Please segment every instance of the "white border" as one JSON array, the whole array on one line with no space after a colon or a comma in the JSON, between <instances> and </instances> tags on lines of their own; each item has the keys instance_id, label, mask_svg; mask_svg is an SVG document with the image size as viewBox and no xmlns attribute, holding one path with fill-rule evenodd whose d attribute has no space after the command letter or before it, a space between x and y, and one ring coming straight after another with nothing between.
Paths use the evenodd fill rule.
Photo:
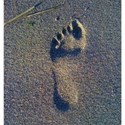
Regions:
<instances>
[{"instance_id":1,"label":"white border","mask_svg":"<svg viewBox=\"0 0 125 125\"><path fill-rule=\"evenodd\" d=\"M3 57L4 53L3 54L4 49L3 51L4 40L3 35L4 37L4 28L3 30L4 25L3 21L5 20L3 19L4 13L4 1L0 0L0 10L1 8L0 13L0 111L1 109L0 114L0 124L2 125L4 124L3 120L4 122L4 114L3 116L4 104L3 100L4 95L3 91L4 89L3 90L4 86L4 67L3 63L4 61ZM125 116L125 90L124 92L125 88L125 70L124 71L123 69L125 69L125 12L124 14L125 10L125 7L124 9L125 4L125 0L121 0L122 4L121 3L122 7L121 5L122 9L122 31L121 29L122 33L122 49L121 47L122 53L122 63L121 61L122 67L122 72L121 71L122 75L122 125L125 125L125 121L123 117Z\"/></svg>"},{"instance_id":2,"label":"white border","mask_svg":"<svg viewBox=\"0 0 125 125\"><path fill-rule=\"evenodd\" d=\"M3 91L4 85L4 68L3 61L4 63L3 56L3 52L4 54L3 49L4 42L3 44L4 39L3 35L4 37L3 33L4 35L3 25L4 27L3 22L4 11L3 8L4 4L3 0L0 0L0 113L1 111L0 116L0 124L3 125L4 123L3 124L4 118L4 114L3 116L4 108L4 101L3 103L4 98L3 100L4 95Z\"/></svg>"},{"instance_id":3,"label":"white border","mask_svg":"<svg viewBox=\"0 0 125 125\"><path fill-rule=\"evenodd\" d=\"M122 125L125 125L125 119L123 117L125 117L125 106L124 108L125 104L125 75L124 77L125 73L125 69L124 71L125 67L125 12L124 14L125 10L125 7L124 9L125 4L125 0L122 0L122 4L121 9L122 7L122 14L121 12L122 16L122 22L121 20L122 24L122 31L121 29L122 35L122 49L121 47L122 53L122 62L121 60L122 68L122 73L121 71L122 75L121 77L122 81L122 92L121 90L122 94L121 92L122 96L121 100L122 98Z\"/></svg>"}]
</instances>

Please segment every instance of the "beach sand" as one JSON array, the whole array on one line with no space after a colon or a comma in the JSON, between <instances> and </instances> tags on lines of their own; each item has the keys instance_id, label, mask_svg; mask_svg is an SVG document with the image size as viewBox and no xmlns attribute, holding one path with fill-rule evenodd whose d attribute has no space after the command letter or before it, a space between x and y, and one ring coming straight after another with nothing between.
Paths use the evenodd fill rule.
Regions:
<instances>
[{"instance_id":1,"label":"beach sand","mask_svg":"<svg viewBox=\"0 0 125 125\"><path fill-rule=\"evenodd\" d=\"M120 0L107 0L103 1L99 0L66 0L65 4L58 9L50 12L46 14L33 16L29 18L22 18L12 23L5 25L4 32L4 85L4 125L119 125L121 122L121 20L120 22L121 17L120 13L121 5ZM86 47L76 56L69 56L71 57L64 56L58 58L57 62L52 62L50 51L53 37L55 37L57 33L62 31L63 27L67 26L71 21L77 19L85 26L87 34L86 37ZM28 9L37 3L39 3L39 0L24 0L16 1L4 0L4 16L5 22ZM44 10L60 3L58 0L51 0L43 1L37 10ZM55 82L57 82L58 91L55 90ZM61 87L58 83L65 83L65 86ZM56 102L61 96L62 102Z\"/></svg>"}]
</instances>

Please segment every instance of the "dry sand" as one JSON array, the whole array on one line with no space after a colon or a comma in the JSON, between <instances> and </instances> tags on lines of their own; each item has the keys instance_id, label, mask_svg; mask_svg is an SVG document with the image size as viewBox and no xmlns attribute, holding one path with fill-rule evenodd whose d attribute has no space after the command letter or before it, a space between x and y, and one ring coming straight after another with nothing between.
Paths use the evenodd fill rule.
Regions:
<instances>
[{"instance_id":1,"label":"dry sand","mask_svg":"<svg viewBox=\"0 0 125 125\"><path fill-rule=\"evenodd\" d=\"M5 26L4 44L5 78L4 105L5 125L119 125L121 121L121 72L121 24L120 20L121 16L120 13L121 5L120 0L104 0L106 1L98 0L67 0L64 6L57 10L43 15L39 15L28 18L24 18ZM76 84L70 84L77 90L70 90L79 95L78 96L77 104L72 106L65 111L59 110L54 103L54 82L52 70L53 64L50 55L50 51L52 39L56 34L74 18L78 18L82 24L84 24L88 32L87 39L87 44L85 50L83 51L77 56L69 58L66 57L60 58L60 62L67 62L73 67L67 69L71 76L69 80L73 81ZM4 16L6 21L14 17L18 14L26 10L35 4L39 2L39 0L24 0L16 1L4 0L5 14ZM49 8L59 3L58 0L51 0L43 1L42 5L38 8L39 10ZM58 16L60 20L55 20ZM63 64L64 68L66 63Z\"/></svg>"}]
</instances>

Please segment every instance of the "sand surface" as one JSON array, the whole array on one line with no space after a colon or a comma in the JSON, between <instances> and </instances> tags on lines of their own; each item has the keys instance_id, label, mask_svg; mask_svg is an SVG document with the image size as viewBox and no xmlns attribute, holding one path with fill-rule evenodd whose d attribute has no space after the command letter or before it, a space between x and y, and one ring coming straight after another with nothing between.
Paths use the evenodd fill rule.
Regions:
<instances>
[{"instance_id":1,"label":"sand surface","mask_svg":"<svg viewBox=\"0 0 125 125\"><path fill-rule=\"evenodd\" d=\"M59 9L43 15L39 15L28 18L23 18L15 22L5 26L4 31L4 56L5 82L4 89L5 87L4 96L4 107L5 125L120 125L121 111L121 46L121 23L120 21L121 17L120 13L121 5L120 0L66 0L66 3ZM88 33L87 38L87 44L85 49L77 56L69 58L65 57L61 58L60 61L68 62L72 67L67 71L71 70L72 80L77 88L79 95L78 103L70 108L69 110L65 111L58 110L53 101L54 81L52 71L53 63L50 56L50 51L52 38L56 35L57 32L61 31L63 27L69 23L71 19L78 18L86 28ZM40 1L38 0L4 0L4 7L5 9L4 14L5 22L19 14ZM58 4L61 1L55 0L45 0L38 8L38 10L43 10ZM59 20L55 19L59 16Z\"/></svg>"}]
</instances>

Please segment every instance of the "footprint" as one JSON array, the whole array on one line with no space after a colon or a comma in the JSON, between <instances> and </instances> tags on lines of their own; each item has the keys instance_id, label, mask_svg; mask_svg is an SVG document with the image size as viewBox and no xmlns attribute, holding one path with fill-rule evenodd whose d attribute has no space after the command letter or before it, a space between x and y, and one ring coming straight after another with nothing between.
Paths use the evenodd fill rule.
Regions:
<instances>
[{"instance_id":1,"label":"footprint","mask_svg":"<svg viewBox=\"0 0 125 125\"><path fill-rule=\"evenodd\" d=\"M55 84L54 87L54 95L53 97L54 103L59 110L65 111L69 109L71 107L69 106L75 105L78 103L79 95L78 89L74 81L72 74L75 71L77 71L78 65L73 63L73 59L75 59L75 55L76 56L85 48L86 44L86 30L80 21L76 19L71 22L65 27L63 28L61 32L57 33L56 37L53 38L51 43L50 56L53 63L53 76Z\"/></svg>"}]
</instances>

